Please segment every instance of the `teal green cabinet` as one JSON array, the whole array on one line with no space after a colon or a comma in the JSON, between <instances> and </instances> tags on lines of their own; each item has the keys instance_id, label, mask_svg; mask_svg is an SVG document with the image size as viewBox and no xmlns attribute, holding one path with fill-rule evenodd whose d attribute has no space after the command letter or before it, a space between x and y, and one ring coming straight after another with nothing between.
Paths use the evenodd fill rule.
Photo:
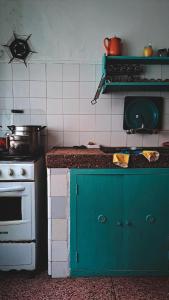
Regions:
<instances>
[{"instance_id":1,"label":"teal green cabinet","mask_svg":"<svg viewBox=\"0 0 169 300\"><path fill-rule=\"evenodd\" d=\"M168 274L168 249L169 227L169 169L132 169L128 170L116 169L99 169L79 170L75 169L71 170L70 191L70 264L72 276L109 275L163 275Z\"/></svg>"}]
</instances>

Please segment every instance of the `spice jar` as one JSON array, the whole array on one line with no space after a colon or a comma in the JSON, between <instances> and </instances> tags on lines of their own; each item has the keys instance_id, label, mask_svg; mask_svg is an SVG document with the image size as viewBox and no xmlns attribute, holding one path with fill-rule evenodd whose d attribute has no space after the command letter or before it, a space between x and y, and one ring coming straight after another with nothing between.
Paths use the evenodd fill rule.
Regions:
<instances>
[{"instance_id":1,"label":"spice jar","mask_svg":"<svg viewBox=\"0 0 169 300\"><path fill-rule=\"evenodd\" d=\"M146 57L152 56L153 54L153 49L151 43L149 43L147 47L146 45L144 48L143 55Z\"/></svg>"}]
</instances>

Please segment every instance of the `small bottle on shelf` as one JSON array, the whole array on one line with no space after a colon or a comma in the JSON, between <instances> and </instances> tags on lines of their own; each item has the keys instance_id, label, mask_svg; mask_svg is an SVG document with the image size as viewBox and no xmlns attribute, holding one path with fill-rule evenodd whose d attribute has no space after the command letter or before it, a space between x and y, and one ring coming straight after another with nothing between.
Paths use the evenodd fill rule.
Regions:
<instances>
[{"instance_id":1,"label":"small bottle on shelf","mask_svg":"<svg viewBox=\"0 0 169 300\"><path fill-rule=\"evenodd\" d=\"M146 58L147 57L153 56L153 49L151 43L149 43L147 47L146 45L144 48L143 54Z\"/></svg>"}]
</instances>

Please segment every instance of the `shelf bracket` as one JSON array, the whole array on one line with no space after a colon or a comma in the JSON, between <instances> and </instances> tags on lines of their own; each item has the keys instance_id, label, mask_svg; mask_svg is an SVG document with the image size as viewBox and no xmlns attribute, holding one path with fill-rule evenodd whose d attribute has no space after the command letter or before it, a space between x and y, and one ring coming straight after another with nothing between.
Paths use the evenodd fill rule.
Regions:
<instances>
[{"instance_id":1,"label":"shelf bracket","mask_svg":"<svg viewBox=\"0 0 169 300\"><path fill-rule=\"evenodd\" d=\"M102 88L105 82L105 78L104 74L103 74L100 81L96 92L93 100L91 100L91 104L94 105L97 103L97 99L99 98Z\"/></svg>"}]
</instances>

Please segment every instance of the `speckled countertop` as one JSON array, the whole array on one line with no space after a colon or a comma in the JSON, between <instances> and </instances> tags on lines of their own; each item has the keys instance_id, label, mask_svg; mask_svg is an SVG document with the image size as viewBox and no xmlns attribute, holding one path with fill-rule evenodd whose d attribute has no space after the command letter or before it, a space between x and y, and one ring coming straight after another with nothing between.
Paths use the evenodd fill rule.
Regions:
<instances>
[{"instance_id":1,"label":"speckled countertop","mask_svg":"<svg viewBox=\"0 0 169 300\"><path fill-rule=\"evenodd\" d=\"M46 166L49 168L120 168L112 163L113 154L103 152L99 149L85 149L63 148L56 148L48 151L46 155ZM169 150L168 153L161 153L158 161L154 162L150 162L142 155L130 155L129 163L128 167L131 168L169 168Z\"/></svg>"}]
</instances>

